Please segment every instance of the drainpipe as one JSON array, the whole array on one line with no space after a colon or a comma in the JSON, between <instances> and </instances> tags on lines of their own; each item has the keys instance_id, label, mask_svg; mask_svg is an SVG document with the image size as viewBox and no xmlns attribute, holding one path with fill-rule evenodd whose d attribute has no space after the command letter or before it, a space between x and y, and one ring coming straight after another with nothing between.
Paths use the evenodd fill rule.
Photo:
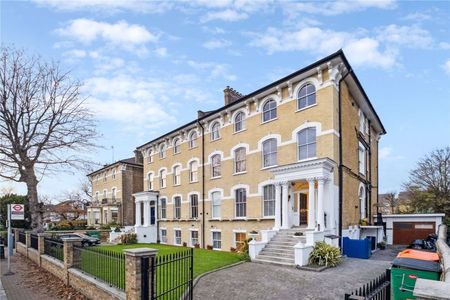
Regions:
<instances>
[{"instance_id":1,"label":"drainpipe","mask_svg":"<svg viewBox=\"0 0 450 300\"><path fill-rule=\"evenodd\" d=\"M200 127L201 127L202 139L202 190L202 244L203 248L206 248L205 241L205 145L204 128L198 118L197 122Z\"/></svg>"},{"instance_id":2,"label":"drainpipe","mask_svg":"<svg viewBox=\"0 0 450 300\"><path fill-rule=\"evenodd\" d=\"M155 213L156 217L156 220L155 220L157 228L157 242L159 245L160 241L160 227L159 222L160 218L159 211L159 192L156 197L155 209L156 209Z\"/></svg>"},{"instance_id":3,"label":"drainpipe","mask_svg":"<svg viewBox=\"0 0 450 300\"><path fill-rule=\"evenodd\" d=\"M372 167L371 160L371 123L372 122L368 121L369 132L368 137L369 141L368 142L369 149L368 150L368 172L369 170L368 177L368 188L366 189L368 194L367 196L368 208L368 218L369 224L373 224L372 209L372 197L371 199L372 193L372 174L371 165Z\"/></svg>"},{"instance_id":4,"label":"drainpipe","mask_svg":"<svg viewBox=\"0 0 450 300\"><path fill-rule=\"evenodd\" d=\"M343 202L343 150L342 135L343 137L342 130L342 110L341 83L349 74L353 72L351 68L340 80L338 85L339 89L338 102L338 112L339 134L339 161L338 170L339 192L339 219L338 217L339 222L338 229L339 241L339 245L342 250L342 224Z\"/></svg>"}]
</instances>

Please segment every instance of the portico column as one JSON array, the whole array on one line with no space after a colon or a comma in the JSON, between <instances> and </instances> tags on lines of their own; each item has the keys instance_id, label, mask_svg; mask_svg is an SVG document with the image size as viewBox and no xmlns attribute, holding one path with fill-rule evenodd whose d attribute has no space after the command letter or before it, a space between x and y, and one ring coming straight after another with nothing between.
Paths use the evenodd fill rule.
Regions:
<instances>
[{"instance_id":1,"label":"portico column","mask_svg":"<svg viewBox=\"0 0 450 300\"><path fill-rule=\"evenodd\" d=\"M281 228L281 185L278 183L276 183L275 186L275 220L274 229L277 230Z\"/></svg>"},{"instance_id":2,"label":"portico column","mask_svg":"<svg viewBox=\"0 0 450 300\"><path fill-rule=\"evenodd\" d=\"M150 202L149 200L145 200L144 203L144 226L149 226L150 224Z\"/></svg>"},{"instance_id":3,"label":"portico column","mask_svg":"<svg viewBox=\"0 0 450 300\"><path fill-rule=\"evenodd\" d=\"M289 211L288 198L289 194L288 191L288 182L283 182L281 186L282 190L282 228L284 229L288 229L289 227Z\"/></svg>"},{"instance_id":4,"label":"portico column","mask_svg":"<svg viewBox=\"0 0 450 300\"><path fill-rule=\"evenodd\" d=\"M334 229L335 227L335 203L333 187L331 180L328 180L326 183L325 187L326 195L327 195L326 198L330 199L330 205L329 203L330 210L329 214L330 218L330 223L329 227L330 229Z\"/></svg>"},{"instance_id":5,"label":"portico column","mask_svg":"<svg viewBox=\"0 0 450 300\"><path fill-rule=\"evenodd\" d=\"M135 226L141 226L141 201L137 201L136 199L135 204Z\"/></svg>"},{"instance_id":6,"label":"portico column","mask_svg":"<svg viewBox=\"0 0 450 300\"><path fill-rule=\"evenodd\" d=\"M312 177L311 179L308 179L309 188L308 199L308 229L314 229L315 227L315 209L314 205L315 201L315 181Z\"/></svg>"},{"instance_id":7,"label":"portico column","mask_svg":"<svg viewBox=\"0 0 450 300\"><path fill-rule=\"evenodd\" d=\"M325 230L324 215L324 187L325 179L323 178L319 178L318 181L318 210L317 208L318 214L318 223L320 230L318 231L323 231Z\"/></svg>"}]
</instances>

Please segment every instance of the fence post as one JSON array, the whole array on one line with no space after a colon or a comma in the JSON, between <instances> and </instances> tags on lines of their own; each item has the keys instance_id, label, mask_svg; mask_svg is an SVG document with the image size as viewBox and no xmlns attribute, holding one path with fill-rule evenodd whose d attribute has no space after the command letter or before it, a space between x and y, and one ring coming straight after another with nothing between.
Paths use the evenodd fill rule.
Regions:
<instances>
[{"instance_id":1,"label":"fence post","mask_svg":"<svg viewBox=\"0 0 450 300\"><path fill-rule=\"evenodd\" d=\"M42 264L41 256L45 253L45 241L44 243L45 235L43 233L39 233L37 234L38 238L38 244L39 262L39 266L43 265Z\"/></svg>"},{"instance_id":2,"label":"fence post","mask_svg":"<svg viewBox=\"0 0 450 300\"><path fill-rule=\"evenodd\" d=\"M65 284L68 285L69 283L69 275L68 271L73 265L74 261L74 257L73 252L74 254L73 247L75 245L81 245L82 238L63 238L63 244L64 264L65 280Z\"/></svg>"},{"instance_id":3,"label":"fence post","mask_svg":"<svg viewBox=\"0 0 450 300\"><path fill-rule=\"evenodd\" d=\"M19 231L20 233L19 229L14 229L14 248L17 249L17 245L19 238Z\"/></svg>"},{"instance_id":4,"label":"fence post","mask_svg":"<svg viewBox=\"0 0 450 300\"><path fill-rule=\"evenodd\" d=\"M31 246L31 234L30 232L26 232L25 234L26 238L26 256L28 259L28 250Z\"/></svg>"},{"instance_id":5,"label":"fence post","mask_svg":"<svg viewBox=\"0 0 450 300\"><path fill-rule=\"evenodd\" d=\"M125 284L126 300L144 300L151 299L150 296L149 284L154 284L149 282L149 261L153 258L155 258L158 250L150 248L137 248L133 249L128 249L124 250L125 258L125 276L126 280Z\"/></svg>"}]
</instances>

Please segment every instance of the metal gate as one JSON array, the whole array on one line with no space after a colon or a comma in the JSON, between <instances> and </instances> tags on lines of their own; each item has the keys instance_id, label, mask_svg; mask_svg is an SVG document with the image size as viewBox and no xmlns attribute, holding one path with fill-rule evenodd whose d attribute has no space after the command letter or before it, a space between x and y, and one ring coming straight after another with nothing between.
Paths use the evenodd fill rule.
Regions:
<instances>
[{"instance_id":1,"label":"metal gate","mask_svg":"<svg viewBox=\"0 0 450 300\"><path fill-rule=\"evenodd\" d=\"M373 280L365 284L361 288L357 289L350 294L345 294L345 300L391 300L391 278L390 280L391 274L390 269L387 269L386 272L381 275Z\"/></svg>"},{"instance_id":2,"label":"metal gate","mask_svg":"<svg viewBox=\"0 0 450 300\"><path fill-rule=\"evenodd\" d=\"M175 253L148 258L143 258L141 262L142 277L142 292L143 290L142 299L145 300L154 300L158 299L170 300L174 299L191 300L193 299L193 249L187 249L189 250L180 251Z\"/></svg>"}]
</instances>

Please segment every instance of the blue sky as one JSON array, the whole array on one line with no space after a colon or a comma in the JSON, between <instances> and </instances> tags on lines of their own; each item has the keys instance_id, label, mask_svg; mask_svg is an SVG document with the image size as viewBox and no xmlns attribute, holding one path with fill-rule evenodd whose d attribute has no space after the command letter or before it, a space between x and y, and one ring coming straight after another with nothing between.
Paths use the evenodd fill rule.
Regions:
<instances>
[{"instance_id":1,"label":"blue sky","mask_svg":"<svg viewBox=\"0 0 450 300\"><path fill-rule=\"evenodd\" d=\"M204 0L162 2L85 0L77 1L36 0L31 2L19 1L1 1L1 44L27 49L31 54L39 54L46 59L59 61L63 67L72 71L72 76L84 82L83 92L98 121L99 131L103 136L98 142L104 149L92 154L93 159L101 163L111 163L113 144L115 159L130 157L135 147L195 118L197 110L212 110L223 105L223 89L228 85L246 94L338 50L343 48L387 130L380 143L380 191L399 191L410 170L418 159L431 150L450 145L450 1L398 2L392 0L366 1L310 2L229 0L208 1ZM57 198L65 191L77 188L83 175L76 172L45 178L40 184L40 192ZM25 192L25 186L0 181L0 187L14 186L17 192Z\"/></svg>"}]
</instances>

